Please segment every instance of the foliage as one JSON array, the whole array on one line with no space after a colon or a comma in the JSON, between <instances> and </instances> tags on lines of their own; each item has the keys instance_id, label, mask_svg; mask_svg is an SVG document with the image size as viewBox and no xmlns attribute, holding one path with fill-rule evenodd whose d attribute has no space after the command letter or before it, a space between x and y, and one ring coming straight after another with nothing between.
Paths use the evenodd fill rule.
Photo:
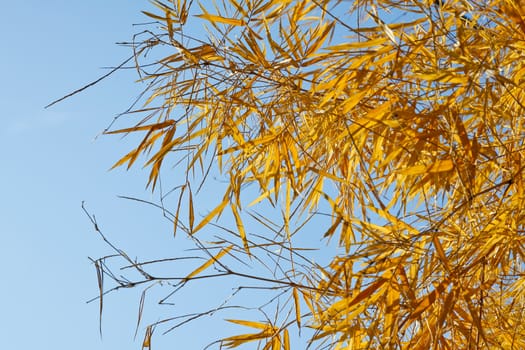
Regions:
<instances>
[{"instance_id":1,"label":"foliage","mask_svg":"<svg viewBox=\"0 0 525 350\"><path fill-rule=\"evenodd\" d=\"M251 333L225 337L216 344L226 349L257 341L263 349L294 349L292 333L301 328L312 347L360 349L422 349L525 348L524 250L525 196L524 169L525 2L518 0L467 1L307 0L300 1L228 0L212 2L153 0L154 10L144 12L154 23L131 42L140 81L146 84L144 106L131 111L128 116L142 115L140 121L106 133L143 134L138 145L114 165L130 167L140 158L150 170L149 185L158 190L164 163L184 174L170 194L178 199L171 209L161 205L177 230L191 238L206 260L179 277L158 277L147 272L147 265L138 264L116 249L143 278L118 284L147 285L167 280L174 290L189 288L189 283L220 278L228 290L250 282L269 293L268 300L261 302L259 319L233 319L228 322L253 329ZM200 218L196 206L210 200L201 188L214 185L216 173L227 182L212 208ZM305 236L321 238L337 246L322 250L329 263L315 263L313 252L300 245ZM170 321L148 325L144 345L149 348L153 329ZM102 260L96 260L100 274L110 274ZM229 300L214 311L219 312L229 305Z\"/></svg>"}]
</instances>

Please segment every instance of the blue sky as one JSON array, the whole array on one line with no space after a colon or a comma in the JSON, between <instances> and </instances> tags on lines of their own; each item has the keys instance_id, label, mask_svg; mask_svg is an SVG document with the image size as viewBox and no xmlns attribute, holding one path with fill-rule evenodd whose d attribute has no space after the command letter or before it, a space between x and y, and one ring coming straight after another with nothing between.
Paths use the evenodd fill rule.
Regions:
<instances>
[{"instance_id":1,"label":"blue sky","mask_svg":"<svg viewBox=\"0 0 525 350\"><path fill-rule=\"evenodd\" d=\"M140 87L133 83L135 77L132 72L120 72L96 86L49 109L43 109L51 101L90 82L106 72L102 67L118 64L130 54L129 49L117 46L115 42L129 40L136 29L131 25L145 20L140 11L150 6L147 1L103 0L81 1L28 1L5 1L0 12L0 23L2 80L0 98L1 113L0 152L2 157L0 215L0 263L3 271L0 292L0 328L1 348L14 350L33 349L140 349L141 335L133 342L139 294L120 292L108 297L104 312L102 340L98 332L98 304L85 302L97 294L96 273L87 256L96 258L111 252L96 235L81 208L82 200L96 216L104 229L119 245L131 250L138 247L162 250L173 244L168 235L170 225L148 208L117 198L119 194L145 197L145 173L141 171L108 171L113 162L129 147L117 137L95 138L113 118L130 104ZM147 240L144 232L151 234Z\"/></svg>"},{"instance_id":2,"label":"blue sky","mask_svg":"<svg viewBox=\"0 0 525 350\"><path fill-rule=\"evenodd\" d=\"M123 290L106 296L103 317L103 338L99 336L98 303L85 304L98 293L95 269L87 257L97 258L114 252L98 237L81 207L83 200L111 241L134 257L139 254L142 259L166 258L185 248L184 239L172 240L172 225L154 208L117 198L121 195L156 200L149 190L144 190L148 174L138 166L127 172L122 169L109 171L114 162L128 151L134 140L111 136L97 137L113 118L132 103L143 87L135 83L136 75L132 70L118 72L95 86L48 109L43 106L97 79L108 71L102 67L118 65L131 54L130 50L114 43L131 40L133 33L142 30L131 24L149 21L140 11L155 9L146 1L29 1L6 1L0 14L0 34L3 47L0 62L2 69L0 147L2 158L0 216L0 264L4 268L0 294L0 335L2 349L79 349L141 349L142 331L133 339L141 290ZM144 319L154 322L164 315L179 315L187 311L203 311L227 298L232 288L221 288L212 281L208 288L192 289L177 296L174 309L158 309L154 303L161 294L154 290L146 296L151 303L145 312ZM155 338L154 349L178 348L200 349L219 336L233 335L242 330L208 323L204 320L171 335ZM217 193L215 182L206 193ZM170 176L182 176L180 172L172 172ZM310 243L319 244L317 236ZM239 292L240 301L246 297Z\"/></svg>"},{"instance_id":3,"label":"blue sky","mask_svg":"<svg viewBox=\"0 0 525 350\"><path fill-rule=\"evenodd\" d=\"M31 1L6 1L0 14L0 33L3 49L0 58L3 82L0 95L2 113L0 135L2 199L0 203L0 262L3 272L0 294L0 335L2 349L20 350L31 349L79 350L140 349L144 327L140 329L137 338L133 340L141 290L123 290L105 297L103 319L103 338L99 336L98 303L85 304L98 293L95 269L87 257L96 258L113 253L96 234L81 207L82 200L111 241L134 257L154 259L173 256L175 250L184 248L184 239L172 240L172 225L152 208L116 197L122 195L157 200L145 187L148 174L138 166L127 172L121 169L109 171L114 162L128 150L134 141L115 136L97 137L116 115L128 108L142 88L132 70L118 72L95 86L48 109L43 108L52 101L91 82L107 72L103 67L118 65L130 55L130 50L114 43L131 40L132 34L140 30L131 25L149 20L139 12L144 9L155 10L147 1L104 0L84 1ZM164 316L204 310L219 304L233 292L231 288L218 289L213 280L207 288L198 288L178 294L174 309L160 309L154 304L162 294L152 291L148 295L149 305L143 319L153 322ZM155 338L154 349L179 348L200 349L219 336L234 335L241 329L229 330L226 326L199 320L180 331ZM175 171L172 176L183 176Z\"/></svg>"}]
</instances>

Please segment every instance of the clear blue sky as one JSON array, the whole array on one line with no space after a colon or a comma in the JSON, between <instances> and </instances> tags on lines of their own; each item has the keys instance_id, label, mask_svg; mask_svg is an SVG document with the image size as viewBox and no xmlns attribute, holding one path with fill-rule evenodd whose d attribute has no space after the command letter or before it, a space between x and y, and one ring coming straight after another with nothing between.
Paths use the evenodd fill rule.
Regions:
<instances>
[{"instance_id":1,"label":"clear blue sky","mask_svg":"<svg viewBox=\"0 0 525 350\"><path fill-rule=\"evenodd\" d=\"M0 152L2 160L0 214L0 264L3 270L0 292L0 348L14 350L36 349L77 350L141 349L143 327L133 342L140 292L126 290L108 295L104 302L103 337L98 334L98 303L85 304L98 293L95 268L88 259L114 253L99 238L80 207L83 200L106 235L120 248L143 259L165 258L184 247L184 240L173 240L171 234L172 225L152 208L116 197L122 195L156 200L145 188L147 173L138 167L128 172L120 169L109 171L113 163L128 150L133 141L114 136L96 138L115 116L126 109L142 89L133 70L119 72L95 86L48 109L43 108L52 101L91 82L107 72L103 67L118 65L131 54L130 49L114 45L120 41L130 41L133 33L141 30L131 24L149 21L140 10L155 11L148 1L106 0L78 1L5 1L0 12L0 22L2 82L0 90L1 123L0 132ZM233 335L242 331L199 321L177 333L155 338L154 349L201 349L218 335ZM186 310L205 311L209 306L201 305L202 301L224 300L232 290L228 287L219 289L213 280L207 288L180 295L171 314L179 315ZM153 306L146 309L144 319L153 322L166 315ZM319 243L319 235L314 235L313 245ZM171 176L181 176L179 171Z\"/></svg>"},{"instance_id":2,"label":"clear blue sky","mask_svg":"<svg viewBox=\"0 0 525 350\"><path fill-rule=\"evenodd\" d=\"M98 332L98 303L85 304L87 300L97 295L96 273L87 256L96 258L111 252L96 235L80 206L84 200L104 229L120 246L132 251L136 248L157 250L161 257L174 242L168 237L170 224L163 221L157 213L139 205L116 198L119 194L146 197L144 171L107 171L113 163L128 147L117 136L94 139L116 114L124 110L141 88L133 84L135 75L122 72L88 90L47 110L43 107L53 100L90 82L106 72L101 67L118 64L130 54L129 49L117 46L114 42L130 40L136 29L131 24L146 21L140 10L151 7L148 1L103 0L79 1L52 0L3 1L0 17L2 83L0 89L1 124L0 131L0 152L2 160L0 214L0 264L3 269L0 292L0 348L13 350L44 349L64 350L69 349L140 349L142 331L133 343L139 293L120 292L108 297L105 305L102 340ZM157 348L165 348L158 341Z\"/></svg>"}]
</instances>

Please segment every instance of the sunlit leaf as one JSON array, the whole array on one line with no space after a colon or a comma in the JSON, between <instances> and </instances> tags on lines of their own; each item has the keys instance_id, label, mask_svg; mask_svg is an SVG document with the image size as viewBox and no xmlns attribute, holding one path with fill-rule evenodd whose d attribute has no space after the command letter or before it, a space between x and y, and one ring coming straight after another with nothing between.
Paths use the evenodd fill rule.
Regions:
<instances>
[{"instance_id":1,"label":"sunlit leaf","mask_svg":"<svg viewBox=\"0 0 525 350\"><path fill-rule=\"evenodd\" d=\"M186 276L185 279L188 280L197 275L212 265L217 262L225 255L229 253L233 246L228 246L228 247L221 249L216 255L212 257L203 264Z\"/></svg>"},{"instance_id":2,"label":"sunlit leaf","mask_svg":"<svg viewBox=\"0 0 525 350\"><path fill-rule=\"evenodd\" d=\"M242 20L233 18L226 18L221 16L204 13L206 14L202 14L196 15L196 16L212 22L216 22L221 23L237 26L244 26L245 24L246 23Z\"/></svg>"},{"instance_id":3,"label":"sunlit leaf","mask_svg":"<svg viewBox=\"0 0 525 350\"><path fill-rule=\"evenodd\" d=\"M100 302L104 294L102 278L113 278L117 287L158 283L189 295L213 278L225 300L209 312L192 309L190 319L230 312L262 313L262 318L230 321L257 331L221 339L223 348L250 345L262 349L290 349L296 326L311 348L350 349L447 349L464 346L471 348L525 348L524 288L525 180L525 121L525 13L523 1L317 1L152 1L153 10L143 11L149 22L132 39L134 66L138 74L144 90L125 118L120 115L106 134L126 134L135 144L113 165L130 167L141 161L148 170L147 182L159 202L159 210L206 260L187 276L152 277L144 270L167 261L179 262L194 255L134 263L116 245L111 248L128 265L117 273L112 273L104 260L97 260ZM191 323L179 314L157 326L175 323L174 328ZM143 279L120 276L133 268ZM201 273L212 266L217 270L212 276ZM192 279L204 282L198 285L186 282Z\"/></svg>"}]
</instances>

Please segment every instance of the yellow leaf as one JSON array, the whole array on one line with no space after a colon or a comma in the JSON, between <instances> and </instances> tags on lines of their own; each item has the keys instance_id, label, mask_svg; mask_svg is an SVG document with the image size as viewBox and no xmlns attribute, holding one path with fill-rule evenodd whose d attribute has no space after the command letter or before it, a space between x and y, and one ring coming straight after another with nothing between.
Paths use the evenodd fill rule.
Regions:
<instances>
[{"instance_id":1,"label":"yellow leaf","mask_svg":"<svg viewBox=\"0 0 525 350\"><path fill-rule=\"evenodd\" d=\"M366 308L366 303L360 303L368 298L380 288L388 279L381 278L360 292L354 297L345 298L335 303L328 309L327 313L334 312L341 312L341 310L345 310L350 311L354 305L359 305L359 310Z\"/></svg>"},{"instance_id":2,"label":"yellow leaf","mask_svg":"<svg viewBox=\"0 0 525 350\"><path fill-rule=\"evenodd\" d=\"M211 45L206 44L190 49L190 50L193 54L203 60L210 61L224 60L224 58L218 55L217 52Z\"/></svg>"},{"instance_id":3,"label":"yellow leaf","mask_svg":"<svg viewBox=\"0 0 525 350\"><path fill-rule=\"evenodd\" d=\"M365 41L363 41L349 42L328 47L327 49L331 51L337 52L346 51L344 50L352 51L356 49L363 48L371 48L382 44L386 42L387 38L381 37L379 38L373 39Z\"/></svg>"},{"instance_id":4,"label":"yellow leaf","mask_svg":"<svg viewBox=\"0 0 525 350\"><path fill-rule=\"evenodd\" d=\"M414 319L418 317L426 310L433 305L437 298L439 296L443 293L450 282L450 279L446 279L440 283L433 291L429 293L424 297L420 298L415 309L410 316L410 319Z\"/></svg>"},{"instance_id":5,"label":"yellow leaf","mask_svg":"<svg viewBox=\"0 0 525 350\"><path fill-rule=\"evenodd\" d=\"M245 326L263 330L258 333L252 333L239 335L226 338L223 339L223 345L229 348L233 348L248 342L259 340L274 336L277 330L269 324L265 323L252 321L231 319L227 319L226 321L237 324Z\"/></svg>"},{"instance_id":6,"label":"yellow leaf","mask_svg":"<svg viewBox=\"0 0 525 350\"><path fill-rule=\"evenodd\" d=\"M236 9L238 11L243 15L246 16L248 16L247 12L245 7L238 3L234 0L230 0L230 1Z\"/></svg>"},{"instance_id":7,"label":"yellow leaf","mask_svg":"<svg viewBox=\"0 0 525 350\"><path fill-rule=\"evenodd\" d=\"M435 82L436 81L447 83L467 84L469 77L465 75L457 74L450 72L436 72L434 73L419 73L414 76L414 78L424 80Z\"/></svg>"},{"instance_id":8,"label":"yellow leaf","mask_svg":"<svg viewBox=\"0 0 525 350\"><path fill-rule=\"evenodd\" d=\"M167 18L162 17L146 11L140 11L147 16L157 20L163 21Z\"/></svg>"},{"instance_id":9,"label":"yellow leaf","mask_svg":"<svg viewBox=\"0 0 525 350\"><path fill-rule=\"evenodd\" d=\"M365 91L356 92L346 99L344 101L341 105L343 112L344 113L348 113L361 102L364 98L370 92L367 90L363 90Z\"/></svg>"},{"instance_id":10,"label":"yellow leaf","mask_svg":"<svg viewBox=\"0 0 525 350\"><path fill-rule=\"evenodd\" d=\"M177 229L179 225L179 216L182 200L184 192L186 188L186 185L181 186L181 190L178 201L177 206L177 207L173 222L174 226L173 232L174 238L176 235Z\"/></svg>"},{"instance_id":11,"label":"yellow leaf","mask_svg":"<svg viewBox=\"0 0 525 350\"><path fill-rule=\"evenodd\" d=\"M418 175L430 173L436 173L449 171L454 168L454 163L449 158L444 160L439 160L435 162L429 166L423 165L418 165L402 169L397 171L399 174L408 175Z\"/></svg>"},{"instance_id":12,"label":"yellow leaf","mask_svg":"<svg viewBox=\"0 0 525 350\"><path fill-rule=\"evenodd\" d=\"M200 230L201 229L222 212L228 203L229 201L227 196L226 195L222 202L207 215L195 228L193 232L194 233Z\"/></svg>"},{"instance_id":13,"label":"yellow leaf","mask_svg":"<svg viewBox=\"0 0 525 350\"><path fill-rule=\"evenodd\" d=\"M237 324L249 327L254 328L265 330L269 328L267 327L271 327L266 323L259 322L244 320L230 319L226 319L226 321Z\"/></svg>"},{"instance_id":14,"label":"yellow leaf","mask_svg":"<svg viewBox=\"0 0 525 350\"><path fill-rule=\"evenodd\" d=\"M128 169L130 168L135 161L138 156L140 152L136 149L130 152L117 161L111 168L112 169L116 168L128 162Z\"/></svg>"},{"instance_id":15,"label":"yellow leaf","mask_svg":"<svg viewBox=\"0 0 525 350\"><path fill-rule=\"evenodd\" d=\"M274 336L272 340L272 350L280 350L281 348L281 340L278 334Z\"/></svg>"},{"instance_id":16,"label":"yellow leaf","mask_svg":"<svg viewBox=\"0 0 525 350\"><path fill-rule=\"evenodd\" d=\"M189 224L190 232L193 232L194 218L194 209L192 193L191 189L190 188L189 195Z\"/></svg>"},{"instance_id":17,"label":"yellow leaf","mask_svg":"<svg viewBox=\"0 0 525 350\"><path fill-rule=\"evenodd\" d=\"M328 24L325 24L317 28L316 29L312 36L315 37L315 41L312 43L310 45L305 53L306 56L310 56L314 53L322 46L326 39L332 31L335 24L335 22L332 22Z\"/></svg>"},{"instance_id":18,"label":"yellow leaf","mask_svg":"<svg viewBox=\"0 0 525 350\"><path fill-rule=\"evenodd\" d=\"M305 292L301 290L301 293L306 304L312 314L315 314L315 311L312 302L312 295L308 294Z\"/></svg>"},{"instance_id":19,"label":"yellow leaf","mask_svg":"<svg viewBox=\"0 0 525 350\"><path fill-rule=\"evenodd\" d=\"M385 335L391 344L397 341L398 337L398 326L400 306L400 293L397 286L393 286L387 290L386 295L385 315L384 320L384 325Z\"/></svg>"},{"instance_id":20,"label":"yellow leaf","mask_svg":"<svg viewBox=\"0 0 525 350\"><path fill-rule=\"evenodd\" d=\"M439 258L442 262L447 270L447 271L451 271L449 264L448 265L448 260L445 253L438 236L439 235L435 234L433 236L433 243L436 249L437 254Z\"/></svg>"},{"instance_id":21,"label":"yellow leaf","mask_svg":"<svg viewBox=\"0 0 525 350\"><path fill-rule=\"evenodd\" d=\"M142 347L142 349L146 348L150 349L151 347L151 339L153 331L152 326L150 325L148 326L147 326L143 342Z\"/></svg>"},{"instance_id":22,"label":"yellow leaf","mask_svg":"<svg viewBox=\"0 0 525 350\"><path fill-rule=\"evenodd\" d=\"M343 220L344 219L340 216L338 216L334 223L333 223L323 235L324 238L329 237L329 238L332 237L336 230L340 225Z\"/></svg>"},{"instance_id":23,"label":"yellow leaf","mask_svg":"<svg viewBox=\"0 0 525 350\"><path fill-rule=\"evenodd\" d=\"M260 340L270 337L273 334L269 331L262 331L264 332L256 333L245 334L224 338L222 339L223 345L228 348L233 348L241 345L248 342Z\"/></svg>"},{"instance_id":24,"label":"yellow leaf","mask_svg":"<svg viewBox=\"0 0 525 350\"><path fill-rule=\"evenodd\" d=\"M373 207L369 207L370 209L389 221L397 227L395 228L406 230L408 233L413 234L418 234L419 230L410 225L398 217L394 215L391 214L388 210L384 210L377 208ZM381 229L375 226L375 230L385 230L385 228ZM372 224L366 224L369 225L374 225ZM382 232L386 233L385 231Z\"/></svg>"},{"instance_id":25,"label":"yellow leaf","mask_svg":"<svg viewBox=\"0 0 525 350\"><path fill-rule=\"evenodd\" d=\"M216 22L237 26L243 26L247 23L242 19L228 18L216 15L206 13L204 14L196 15L196 17L198 17L202 18L211 22Z\"/></svg>"},{"instance_id":26,"label":"yellow leaf","mask_svg":"<svg viewBox=\"0 0 525 350\"><path fill-rule=\"evenodd\" d=\"M267 342L263 348L261 349L264 350L273 350L273 339L271 342Z\"/></svg>"},{"instance_id":27,"label":"yellow leaf","mask_svg":"<svg viewBox=\"0 0 525 350\"><path fill-rule=\"evenodd\" d=\"M232 204L231 209L235 219L238 231L239 234L242 240L244 248L247 254L250 255L249 247L247 239L246 234L242 220L238 211L237 206Z\"/></svg>"},{"instance_id":28,"label":"yellow leaf","mask_svg":"<svg viewBox=\"0 0 525 350\"><path fill-rule=\"evenodd\" d=\"M107 131L103 133L105 134L109 134L126 133L140 131L144 131L146 130L151 131L159 129L162 129L172 125L175 124L175 121L170 119L170 120L165 121L160 123L152 124L121 129L112 131Z\"/></svg>"},{"instance_id":29,"label":"yellow leaf","mask_svg":"<svg viewBox=\"0 0 525 350\"><path fill-rule=\"evenodd\" d=\"M288 329L284 329L283 334L284 350L290 350L290 345L289 334Z\"/></svg>"},{"instance_id":30,"label":"yellow leaf","mask_svg":"<svg viewBox=\"0 0 525 350\"><path fill-rule=\"evenodd\" d=\"M297 290L298 289L294 287L293 290L293 300L294 298L295 309L296 321L299 328L301 327L301 319L300 306L300 302Z\"/></svg>"},{"instance_id":31,"label":"yellow leaf","mask_svg":"<svg viewBox=\"0 0 525 350\"><path fill-rule=\"evenodd\" d=\"M231 245L227 247L222 249L221 249L219 253L212 257L199 267L193 271L188 275L187 275L185 279L187 280L197 275L204 270L216 262L223 256L229 252L233 246Z\"/></svg>"},{"instance_id":32,"label":"yellow leaf","mask_svg":"<svg viewBox=\"0 0 525 350\"><path fill-rule=\"evenodd\" d=\"M271 194L275 192L275 188L271 188L270 190L265 191L258 197L248 204L248 208L249 207L253 206L259 203L265 199L267 199L271 200Z\"/></svg>"}]
</instances>

